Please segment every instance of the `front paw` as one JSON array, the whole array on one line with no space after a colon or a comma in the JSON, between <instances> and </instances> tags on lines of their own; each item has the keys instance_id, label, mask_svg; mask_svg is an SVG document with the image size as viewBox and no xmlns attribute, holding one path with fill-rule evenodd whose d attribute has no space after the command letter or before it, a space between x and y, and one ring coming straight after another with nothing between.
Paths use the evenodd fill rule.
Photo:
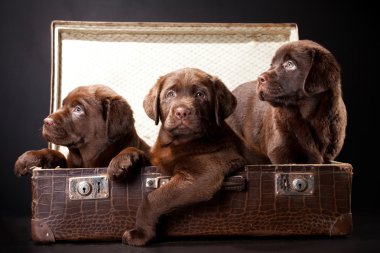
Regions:
<instances>
[{"instance_id":1,"label":"front paw","mask_svg":"<svg viewBox=\"0 0 380 253\"><path fill-rule=\"evenodd\" d=\"M27 174L31 174L34 167L41 167L41 159L39 155L37 155L35 151L28 151L24 153L17 159L17 160L14 167L14 172L16 176L23 176Z\"/></svg>"},{"instance_id":2,"label":"front paw","mask_svg":"<svg viewBox=\"0 0 380 253\"><path fill-rule=\"evenodd\" d=\"M133 175L138 174L135 172L140 171L140 169L145 163L144 153L138 150L133 149L131 150L123 151L113 158L108 166L107 171L109 177L114 180L123 180L127 178L131 178Z\"/></svg>"},{"instance_id":3,"label":"front paw","mask_svg":"<svg viewBox=\"0 0 380 253\"><path fill-rule=\"evenodd\" d=\"M150 236L146 233L140 230L134 229L133 230L127 231L123 234L122 241L125 244L133 246L143 246L154 236Z\"/></svg>"},{"instance_id":4,"label":"front paw","mask_svg":"<svg viewBox=\"0 0 380 253\"><path fill-rule=\"evenodd\" d=\"M28 151L22 154L17 160L14 167L14 172L17 176L21 176L32 173L34 167L48 168L63 167L67 167L66 159L63 154L57 151L44 148L46 149Z\"/></svg>"}]
</instances>

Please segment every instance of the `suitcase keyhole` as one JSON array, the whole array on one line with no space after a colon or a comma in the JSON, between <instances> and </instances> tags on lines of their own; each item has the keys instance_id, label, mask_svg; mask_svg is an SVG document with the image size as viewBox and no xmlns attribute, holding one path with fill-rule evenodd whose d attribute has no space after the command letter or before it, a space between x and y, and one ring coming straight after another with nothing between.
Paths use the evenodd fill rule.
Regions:
<instances>
[{"instance_id":1,"label":"suitcase keyhole","mask_svg":"<svg viewBox=\"0 0 380 253\"><path fill-rule=\"evenodd\" d=\"M80 195L85 196L89 195L91 192L91 184L85 181L83 181L79 183L77 188Z\"/></svg>"},{"instance_id":2,"label":"suitcase keyhole","mask_svg":"<svg viewBox=\"0 0 380 253\"><path fill-rule=\"evenodd\" d=\"M299 192L300 192L304 191L307 187L307 181L305 179L299 178L298 179L294 179L292 183L294 190L295 190Z\"/></svg>"}]
</instances>

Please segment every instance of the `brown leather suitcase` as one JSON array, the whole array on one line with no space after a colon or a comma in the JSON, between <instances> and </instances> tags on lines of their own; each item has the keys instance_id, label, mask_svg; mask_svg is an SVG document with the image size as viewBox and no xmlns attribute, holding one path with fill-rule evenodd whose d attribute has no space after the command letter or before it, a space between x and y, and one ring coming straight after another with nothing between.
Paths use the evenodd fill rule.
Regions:
<instances>
[{"instance_id":1,"label":"brown leather suitcase","mask_svg":"<svg viewBox=\"0 0 380 253\"><path fill-rule=\"evenodd\" d=\"M197 67L220 77L231 90L241 83L253 80L268 67L276 49L284 43L298 39L298 27L294 24L218 24L196 23L133 23L53 21L52 26L52 57L51 112L57 110L68 92L79 85L99 83L107 85L126 98L133 110L137 132L149 145L153 144L159 128L146 116L142 106L143 98L159 76L184 66ZM163 217L158 228L159 234L170 236L212 236L305 235L345 235L350 233L352 225L351 214L351 165L344 163L335 163L324 165L281 165L247 166L244 171L226 180L223 188L211 201L177 210ZM117 183L108 180L104 168L34 170L32 178L33 197L32 202L32 236L35 241L48 242L63 240L120 240L124 231L133 227L136 211L145 191L152 190L169 179L163 175L157 175L154 166L142 169L141 177L128 183ZM66 152L60 147L49 145L53 148Z\"/></svg>"},{"instance_id":2,"label":"brown leather suitcase","mask_svg":"<svg viewBox=\"0 0 380 253\"><path fill-rule=\"evenodd\" d=\"M334 236L349 235L352 229L351 198L352 166L346 162L321 165L266 165L246 166L245 170L225 179L222 191L218 192L212 200L176 210L161 219L158 230L159 235L175 237L194 236L250 236L317 235ZM34 169L32 179L32 239L41 242L51 242L63 240L120 240L125 230L133 228L136 212L143 195L165 183L169 178L158 173L155 167L147 167L142 169L141 175L129 183L119 183L108 180L105 168L67 169Z\"/></svg>"}]
</instances>

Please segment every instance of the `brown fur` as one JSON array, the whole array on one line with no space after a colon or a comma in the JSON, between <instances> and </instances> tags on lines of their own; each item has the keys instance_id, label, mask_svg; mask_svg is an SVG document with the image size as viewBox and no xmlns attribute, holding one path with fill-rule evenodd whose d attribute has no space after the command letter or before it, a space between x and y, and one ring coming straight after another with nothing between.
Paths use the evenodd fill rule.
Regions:
<instances>
[{"instance_id":1,"label":"brown fur","mask_svg":"<svg viewBox=\"0 0 380 253\"><path fill-rule=\"evenodd\" d=\"M18 158L15 164L15 171L16 175L23 175L31 172L30 167L35 166L46 168L53 168L57 166L73 168L100 167L106 167L115 156L119 154L111 163L109 170L109 174L113 177L122 178L128 174L128 170L135 160L134 156L143 156L145 151L148 155L149 149L147 144L139 138L134 127L133 113L128 103L111 89L102 85L92 85L79 87L70 92L64 100L61 108L45 118L42 132L43 136L46 140L56 144L66 146L69 151L67 159L57 151L49 149L34 150L26 152ZM126 159L126 153L132 154Z\"/></svg>"},{"instance_id":2,"label":"brown fur","mask_svg":"<svg viewBox=\"0 0 380 253\"><path fill-rule=\"evenodd\" d=\"M158 137L151 153L151 163L159 167L163 174L172 176L171 180L166 184L148 194L144 199L138 210L135 229L126 232L123 236L123 242L132 245L144 245L155 236L155 226L160 216L171 211L175 208L194 203L211 199L220 188L224 178L228 174L244 166L247 161L240 155L239 144L240 140L223 120L234 111L236 104L236 99L221 81L217 78L209 75L198 69L185 68L170 73L160 78L144 99L144 108L148 116L158 123L160 119L162 123Z\"/></svg>"},{"instance_id":3,"label":"brown fur","mask_svg":"<svg viewBox=\"0 0 380 253\"><path fill-rule=\"evenodd\" d=\"M346 110L341 94L340 68L333 55L319 44L306 40L288 43L279 48L272 60L271 68L259 76L257 81L246 83L239 86L233 92L238 99L237 109L227 121L237 134L242 136L249 145L255 145L259 147L261 153L266 155L272 163L326 163L333 160L339 153L344 143L346 123ZM290 60L295 63L295 69L292 70L293 64L287 62Z\"/></svg>"}]
</instances>

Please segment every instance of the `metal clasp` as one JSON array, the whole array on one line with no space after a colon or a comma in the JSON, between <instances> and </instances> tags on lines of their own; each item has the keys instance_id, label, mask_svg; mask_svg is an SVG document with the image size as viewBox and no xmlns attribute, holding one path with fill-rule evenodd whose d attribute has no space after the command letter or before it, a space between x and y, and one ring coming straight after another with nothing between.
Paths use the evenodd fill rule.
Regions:
<instances>
[{"instance_id":1,"label":"metal clasp","mask_svg":"<svg viewBox=\"0 0 380 253\"><path fill-rule=\"evenodd\" d=\"M314 175L310 173L277 173L275 177L275 186L277 195L309 195L313 194L314 190Z\"/></svg>"},{"instance_id":2,"label":"metal clasp","mask_svg":"<svg viewBox=\"0 0 380 253\"><path fill-rule=\"evenodd\" d=\"M171 177L169 176L157 176L159 177L150 178L146 178L145 182L145 186L148 190L152 190L156 189L169 182Z\"/></svg>"},{"instance_id":3,"label":"metal clasp","mask_svg":"<svg viewBox=\"0 0 380 253\"><path fill-rule=\"evenodd\" d=\"M87 176L85 177L77 177L69 178L69 198L72 200L95 199L109 198L109 181L107 176Z\"/></svg>"}]
</instances>

